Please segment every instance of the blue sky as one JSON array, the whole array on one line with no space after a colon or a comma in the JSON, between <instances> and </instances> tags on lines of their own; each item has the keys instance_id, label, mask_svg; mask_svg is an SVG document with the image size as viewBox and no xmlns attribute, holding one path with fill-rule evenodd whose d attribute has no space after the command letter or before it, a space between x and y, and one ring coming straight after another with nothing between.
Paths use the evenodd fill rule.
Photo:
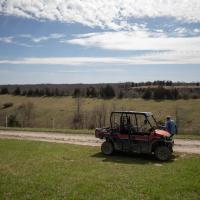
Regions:
<instances>
[{"instance_id":1,"label":"blue sky","mask_svg":"<svg viewBox=\"0 0 200 200\"><path fill-rule=\"evenodd\" d=\"M14 0L10 1L0 0L0 84L24 84L47 83L86 83L140 81L166 80L181 81L200 81L200 1L196 0L185 0L183 5L182 0L110 0L109 2L106 0L87 0L83 1L79 0L57 0L53 1L37 0Z\"/></svg>"}]
</instances>

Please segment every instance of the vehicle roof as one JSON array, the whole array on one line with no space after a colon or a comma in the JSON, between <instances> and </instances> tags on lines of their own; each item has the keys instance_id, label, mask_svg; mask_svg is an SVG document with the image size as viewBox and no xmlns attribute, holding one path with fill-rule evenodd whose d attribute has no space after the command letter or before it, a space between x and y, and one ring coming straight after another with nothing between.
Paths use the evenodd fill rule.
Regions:
<instances>
[{"instance_id":1,"label":"vehicle roof","mask_svg":"<svg viewBox=\"0 0 200 200\"><path fill-rule=\"evenodd\" d=\"M153 112L147 112L133 111L114 111L110 114L115 113L123 114L121 113L129 114L142 114L148 116L154 115L151 113Z\"/></svg>"}]
</instances>

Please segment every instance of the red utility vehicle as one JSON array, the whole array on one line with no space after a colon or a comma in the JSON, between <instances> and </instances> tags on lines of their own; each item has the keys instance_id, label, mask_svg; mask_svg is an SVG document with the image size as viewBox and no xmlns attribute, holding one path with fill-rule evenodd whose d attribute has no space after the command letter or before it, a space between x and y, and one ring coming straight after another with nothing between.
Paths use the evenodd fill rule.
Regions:
<instances>
[{"instance_id":1,"label":"red utility vehicle","mask_svg":"<svg viewBox=\"0 0 200 200\"><path fill-rule=\"evenodd\" d=\"M173 147L174 141L170 134L166 131L160 129L152 113L150 112L125 111L124 111L117 111L111 113L110 118L110 128L96 128L95 133L95 137L105 140L101 147L101 151L106 155L111 155L115 151L131 152L135 153L154 154L158 160L163 161L169 160L173 151Z\"/></svg>"}]
</instances>

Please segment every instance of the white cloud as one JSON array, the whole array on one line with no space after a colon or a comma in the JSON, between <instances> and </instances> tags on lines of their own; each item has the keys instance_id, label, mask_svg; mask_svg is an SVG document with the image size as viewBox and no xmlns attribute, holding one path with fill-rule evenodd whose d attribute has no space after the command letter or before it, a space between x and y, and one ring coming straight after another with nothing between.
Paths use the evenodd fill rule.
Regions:
<instances>
[{"instance_id":1,"label":"white cloud","mask_svg":"<svg viewBox=\"0 0 200 200\"><path fill-rule=\"evenodd\" d=\"M64 70L57 70L57 72L62 73L81 73L96 72L120 72L124 71L124 69L110 68L105 68L107 69L102 68L98 69L93 68L92 71L90 68L89 70L87 69L82 68L81 70L75 70L77 69L72 70L68 69Z\"/></svg>"},{"instance_id":2,"label":"white cloud","mask_svg":"<svg viewBox=\"0 0 200 200\"><path fill-rule=\"evenodd\" d=\"M200 51L200 37L168 37L162 33L153 33L142 31L136 32L115 32L93 33L80 35L80 33L77 38L69 40L63 41L62 42L89 47L96 47L104 49L115 50L154 50L158 51L162 50L175 51Z\"/></svg>"},{"instance_id":3,"label":"white cloud","mask_svg":"<svg viewBox=\"0 0 200 200\"><path fill-rule=\"evenodd\" d=\"M52 39L60 39L65 37L65 34L57 33L52 33L46 36L35 37L34 35L30 34L21 34L17 36L19 37L29 39L31 39L29 40L35 43L37 43L45 41Z\"/></svg>"},{"instance_id":4,"label":"white cloud","mask_svg":"<svg viewBox=\"0 0 200 200\"><path fill-rule=\"evenodd\" d=\"M0 0L0 14L20 16L27 18L54 20L70 23L80 23L92 27L100 27L103 29L107 29L111 32L95 33L91 33L75 35L73 40L64 40L65 35L56 33L37 37L29 34L20 35L20 37L25 38L33 43L27 44L13 41L13 37L1 37L0 42L9 43L14 43L18 45L30 47L34 43L38 43L54 39L64 43L68 43L85 47L97 47L102 49L115 50L137 50L169 51L164 53L160 53L146 54L142 56L128 57L121 57L117 58L113 57L102 57L104 58L93 57L43 58L29 58L11 61L1 60L0 63L15 64L55 64L80 65L98 63L115 64L119 63L123 64L154 63L200 63L200 40L198 27L192 28L185 28L183 22L180 28L176 23L169 34L162 26L162 21L154 32L147 28L148 20L145 18L170 17L189 23L194 22L200 23L200 0L108 0L32 0ZM133 19L142 18L144 22L139 23L138 20ZM114 30L119 32L113 32L109 29Z\"/></svg>"},{"instance_id":5,"label":"white cloud","mask_svg":"<svg viewBox=\"0 0 200 200\"><path fill-rule=\"evenodd\" d=\"M31 36L33 37L30 37L33 42L37 43L45 41L52 39L60 39L66 36L64 34L54 33L53 33L47 36L35 37Z\"/></svg>"},{"instance_id":6,"label":"white cloud","mask_svg":"<svg viewBox=\"0 0 200 200\"><path fill-rule=\"evenodd\" d=\"M194 30L193 28L193 32L196 33L200 33L200 29L195 28Z\"/></svg>"},{"instance_id":7,"label":"white cloud","mask_svg":"<svg viewBox=\"0 0 200 200\"><path fill-rule=\"evenodd\" d=\"M157 33L149 32L145 31L131 32L124 32L114 32L94 33L79 35L74 39L63 41L62 42L68 43L76 45L80 45L86 47L93 47L110 50L129 50L142 51L141 56L130 57L122 60L127 64L181 64L200 64L200 37L167 37L161 30ZM185 29L177 29L177 32L184 33ZM156 53L144 53L143 51L156 51Z\"/></svg>"},{"instance_id":8,"label":"white cloud","mask_svg":"<svg viewBox=\"0 0 200 200\"><path fill-rule=\"evenodd\" d=\"M20 34L16 36L12 36L0 37L0 42L8 44L12 44L11 43L15 45L26 47L42 47L39 45L31 45L30 42L37 43L38 43L52 39L61 39L65 37L65 34L57 33L52 33L46 36L44 36L36 37L30 34ZM29 41L29 43L28 44L24 42L21 42L21 39L23 38Z\"/></svg>"},{"instance_id":9,"label":"white cloud","mask_svg":"<svg viewBox=\"0 0 200 200\"><path fill-rule=\"evenodd\" d=\"M7 43L13 43L14 36L13 38L13 36L10 36L6 37L0 37L0 42Z\"/></svg>"},{"instance_id":10,"label":"white cloud","mask_svg":"<svg viewBox=\"0 0 200 200\"><path fill-rule=\"evenodd\" d=\"M57 39L65 37L65 35L64 34L56 33L52 33L51 35L50 33L50 38L53 39Z\"/></svg>"},{"instance_id":11,"label":"white cloud","mask_svg":"<svg viewBox=\"0 0 200 200\"><path fill-rule=\"evenodd\" d=\"M200 22L200 0L108 0L83 0L85 1L77 0L14 0L10 1L4 0L0 0L0 13L10 15L23 16L21 17L40 19L57 20L70 23L76 22L92 27L96 26L104 28L108 28L116 30L122 29L129 30L134 30L136 25L126 20L133 18L141 18L148 17L152 18L159 17L173 17L179 20L183 20L187 22Z\"/></svg>"},{"instance_id":12,"label":"white cloud","mask_svg":"<svg viewBox=\"0 0 200 200\"><path fill-rule=\"evenodd\" d=\"M12 36L9 36L5 37L0 37L0 42L8 44L12 44L25 47L33 47L33 45L27 44L23 42L19 41L17 41L17 37L15 36L16 37ZM20 35L19 37L29 38L33 37L30 35ZM38 47L40 46L36 46L34 47Z\"/></svg>"},{"instance_id":13,"label":"white cloud","mask_svg":"<svg viewBox=\"0 0 200 200\"><path fill-rule=\"evenodd\" d=\"M103 65L110 65L112 66L117 65L121 65L154 64L199 64L200 62L200 51L172 51L170 52L157 52L147 53L142 55L138 55L126 57L52 57L30 58L26 58L11 60L0 60L0 64L27 65L59 65L74 66L72 65L79 66L83 66L88 65L86 66Z\"/></svg>"},{"instance_id":14,"label":"white cloud","mask_svg":"<svg viewBox=\"0 0 200 200\"><path fill-rule=\"evenodd\" d=\"M135 64L199 64L200 62L200 51L172 51L170 52L160 52L138 56L135 58L133 58Z\"/></svg>"},{"instance_id":15,"label":"white cloud","mask_svg":"<svg viewBox=\"0 0 200 200\"><path fill-rule=\"evenodd\" d=\"M183 37L188 35L187 34L191 31L188 30L184 27L179 27L174 30L175 36Z\"/></svg>"},{"instance_id":16,"label":"white cloud","mask_svg":"<svg viewBox=\"0 0 200 200\"><path fill-rule=\"evenodd\" d=\"M36 43L42 42L43 41L47 41L49 38L45 36L42 37L32 38L32 41Z\"/></svg>"},{"instance_id":17,"label":"white cloud","mask_svg":"<svg viewBox=\"0 0 200 200\"><path fill-rule=\"evenodd\" d=\"M103 63L107 64L111 64L120 61L120 63L124 63L124 59L112 57L45 57L43 58L28 58L12 60L0 60L0 64L26 64L30 65L31 64L38 64L43 65L41 64L56 65L77 65L92 64L99 63L103 64Z\"/></svg>"}]
</instances>

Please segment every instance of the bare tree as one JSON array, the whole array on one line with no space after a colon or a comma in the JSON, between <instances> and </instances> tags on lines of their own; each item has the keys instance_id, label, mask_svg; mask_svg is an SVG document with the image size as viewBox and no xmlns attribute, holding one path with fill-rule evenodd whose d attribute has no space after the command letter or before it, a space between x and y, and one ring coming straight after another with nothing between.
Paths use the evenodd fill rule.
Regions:
<instances>
[{"instance_id":1,"label":"bare tree","mask_svg":"<svg viewBox=\"0 0 200 200\"><path fill-rule=\"evenodd\" d=\"M78 96L75 100L75 107L74 114L72 120L72 127L76 129L84 128L83 127L83 116L81 108L82 109L81 105L82 107L82 101L80 97Z\"/></svg>"},{"instance_id":2,"label":"bare tree","mask_svg":"<svg viewBox=\"0 0 200 200\"><path fill-rule=\"evenodd\" d=\"M33 111L34 109L34 104L31 102L26 102L28 103L24 103L20 105L17 109L17 113L18 117L21 122L21 125L24 127L29 127L33 125L34 115Z\"/></svg>"},{"instance_id":3,"label":"bare tree","mask_svg":"<svg viewBox=\"0 0 200 200\"><path fill-rule=\"evenodd\" d=\"M83 115L83 128L84 128L88 129L89 125L89 112L84 112Z\"/></svg>"},{"instance_id":4,"label":"bare tree","mask_svg":"<svg viewBox=\"0 0 200 200\"><path fill-rule=\"evenodd\" d=\"M104 127L106 126L107 112L107 106L103 103L99 105L94 107L90 113L91 114L87 116L87 128L89 129L93 129L97 127Z\"/></svg>"},{"instance_id":5,"label":"bare tree","mask_svg":"<svg viewBox=\"0 0 200 200\"><path fill-rule=\"evenodd\" d=\"M102 127L106 125L106 114L107 112L106 105L102 103L102 104L97 107L96 108L96 118L98 127Z\"/></svg>"}]
</instances>

